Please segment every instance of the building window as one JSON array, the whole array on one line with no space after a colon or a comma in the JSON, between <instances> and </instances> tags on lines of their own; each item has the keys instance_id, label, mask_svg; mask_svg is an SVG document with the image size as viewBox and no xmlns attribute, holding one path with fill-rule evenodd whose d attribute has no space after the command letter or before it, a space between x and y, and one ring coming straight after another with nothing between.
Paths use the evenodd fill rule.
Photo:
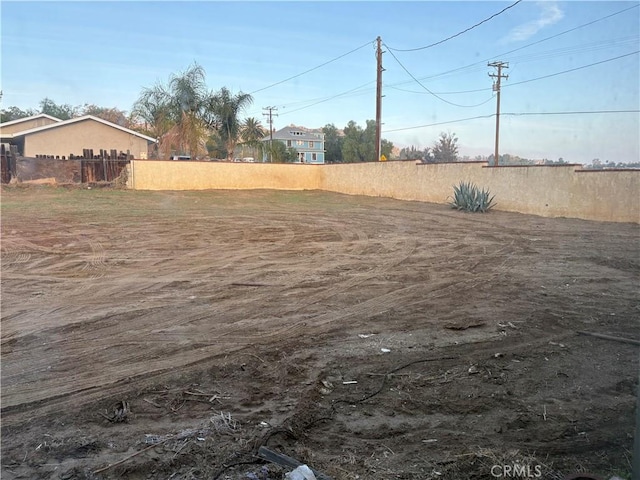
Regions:
<instances>
[{"instance_id":1,"label":"building window","mask_svg":"<svg viewBox=\"0 0 640 480\"><path fill-rule=\"evenodd\" d=\"M289 147L293 146L292 145L292 141L291 140L287 140L286 142L286 146Z\"/></svg>"},{"instance_id":2,"label":"building window","mask_svg":"<svg viewBox=\"0 0 640 480\"><path fill-rule=\"evenodd\" d=\"M317 155L316 153L312 153L312 161L316 161L317 159Z\"/></svg>"},{"instance_id":3,"label":"building window","mask_svg":"<svg viewBox=\"0 0 640 480\"><path fill-rule=\"evenodd\" d=\"M299 140L296 142L298 146L302 146L304 145L304 141L300 140Z\"/></svg>"},{"instance_id":4,"label":"building window","mask_svg":"<svg viewBox=\"0 0 640 480\"><path fill-rule=\"evenodd\" d=\"M309 143L309 148L314 148L314 143L315 142L311 141Z\"/></svg>"}]
</instances>

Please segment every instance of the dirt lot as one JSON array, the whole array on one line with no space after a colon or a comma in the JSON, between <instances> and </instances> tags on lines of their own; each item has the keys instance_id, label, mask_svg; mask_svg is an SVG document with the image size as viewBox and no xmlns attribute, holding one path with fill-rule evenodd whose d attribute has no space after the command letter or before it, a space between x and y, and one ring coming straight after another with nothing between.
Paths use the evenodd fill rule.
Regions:
<instances>
[{"instance_id":1,"label":"dirt lot","mask_svg":"<svg viewBox=\"0 0 640 480\"><path fill-rule=\"evenodd\" d=\"M440 205L314 192L138 192L104 189L36 187L2 189L2 479L24 478L223 479L276 480L291 470L255 456L260 446L295 458L334 480L543 478L558 479L578 471L630 479L640 347L633 344L580 334L584 331L640 340L640 226L545 218L496 211L483 215L465 214Z\"/></svg>"}]
</instances>

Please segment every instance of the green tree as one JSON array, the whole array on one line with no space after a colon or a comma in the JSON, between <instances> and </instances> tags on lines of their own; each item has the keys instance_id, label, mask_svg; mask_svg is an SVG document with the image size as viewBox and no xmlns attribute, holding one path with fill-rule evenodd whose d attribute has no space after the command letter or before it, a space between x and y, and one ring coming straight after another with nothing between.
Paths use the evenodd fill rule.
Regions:
<instances>
[{"instance_id":1,"label":"green tree","mask_svg":"<svg viewBox=\"0 0 640 480\"><path fill-rule=\"evenodd\" d=\"M2 123L29 117L37 115L38 112L32 109L23 110L15 106L11 106L6 109L0 109L0 123Z\"/></svg>"},{"instance_id":2,"label":"green tree","mask_svg":"<svg viewBox=\"0 0 640 480\"><path fill-rule=\"evenodd\" d=\"M426 149L421 150L412 145L412 146L401 149L398 157L402 160L419 160L425 163L432 163L431 151L429 147L424 148Z\"/></svg>"},{"instance_id":3,"label":"green tree","mask_svg":"<svg viewBox=\"0 0 640 480\"><path fill-rule=\"evenodd\" d=\"M265 142L266 151L270 158L273 163L290 163L294 162L298 157L298 153L296 149L291 147L286 147L285 143L278 140L274 140L269 146L269 142Z\"/></svg>"},{"instance_id":4,"label":"green tree","mask_svg":"<svg viewBox=\"0 0 640 480\"><path fill-rule=\"evenodd\" d=\"M363 133L363 139L361 147L361 153L362 161L380 161L376 156L376 147L375 143L376 139L376 124L375 120L366 120L366 126Z\"/></svg>"},{"instance_id":5,"label":"green tree","mask_svg":"<svg viewBox=\"0 0 640 480\"><path fill-rule=\"evenodd\" d=\"M455 162L458 157L458 149L457 145L458 139L455 134L442 132L438 140L433 144L432 153L435 163Z\"/></svg>"},{"instance_id":6,"label":"green tree","mask_svg":"<svg viewBox=\"0 0 640 480\"><path fill-rule=\"evenodd\" d=\"M240 92L236 95L232 95L230 91L224 86L220 91L210 96L207 102L206 111L209 127L213 127L226 147L228 160L232 160L235 148L241 137L242 123L239 117L240 113L253 103L253 99L251 95Z\"/></svg>"},{"instance_id":7,"label":"green tree","mask_svg":"<svg viewBox=\"0 0 640 480\"><path fill-rule=\"evenodd\" d=\"M243 146L247 146L252 150L254 158L262 155L262 150L263 144L262 140L266 134L265 130L258 119L252 117L248 117L242 123L240 133Z\"/></svg>"},{"instance_id":8,"label":"green tree","mask_svg":"<svg viewBox=\"0 0 640 480\"><path fill-rule=\"evenodd\" d=\"M143 89L139 97L134 104L132 111L132 124L135 124L135 129L139 130L143 133L159 140L160 142L159 148L164 152L165 156L170 154L171 147L167 144L167 140L166 136L175 123L172 114L170 95L162 84L158 83L152 87ZM160 152L156 152L156 156Z\"/></svg>"},{"instance_id":9,"label":"green tree","mask_svg":"<svg viewBox=\"0 0 640 480\"><path fill-rule=\"evenodd\" d=\"M50 99L45 97L40 103L40 113L46 114L52 116L61 120L68 120L76 116L78 112L78 108L72 106L68 104L64 104L58 105L54 101Z\"/></svg>"},{"instance_id":10,"label":"green tree","mask_svg":"<svg viewBox=\"0 0 640 480\"><path fill-rule=\"evenodd\" d=\"M208 154L211 158L219 159L223 159L227 157L226 147L218 135L217 131L212 131L208 137L206 142L206 146Z\"/></svg>"},{"instance_id":11,"label":"green tree","mask_svg":"<svg viewBox=\"0 0 640 480\"><path fill-rule=\"evenodd\" d=\"M387 159L391 159L392 158L394 146L393 143L385 139L381 139L381 155L384 155Z\"/></svg>"},{"instance_id":12,"label":"green tree","mask_svg":"<svg viewBox=\"0 0 640 480\"><path fill-rule=\"evenodd\" d=\"M362 146L364 142L364 130L354 121L349 121L347 125L344 129L344 138L342 148L342 154L343 162L348 163L352 163L365 161Z\"/></svg>"},{"instance_id":13,"label":"green tree","mask_svg":"<svg viewBox=\"0 0 640 480\"><path fill-rule=\"evenodd\" d=\"M350 121L344 129L344 139L342 143L342 160L346 163L373 161L380 160L375 158L376 147L375 143L376 131L376 124L374 120L367 120L365 129L362 129L356 122ZM387 140L381 139L381 155L383 154L390 159L393 148L393 144Z\"/></svg>"},{"instance_id":14,"label":"green tree","mask_svg":"<svg viewBox=\"0 0 640 480\"><path fill-rule=\"evenodd\" d=\"M325 163L341 163L343 159L342 155L343 137L339 135L339 131L334 124L328 124L322 128L325 138Z\"/></svg>"},{"instance_id":15,"label":"green tree","mask_svg":"<svg viewBox=\"0 0 640 480\"><path fill-rule=\"evenodd\" d=\"M173 131L170 137L172 146L176 146L180 153L187 153L194 157L204 150L204 140L206 136L206 126L203 117L209 97L205 80L205 72L202 66L194 63L185 71L178 75L171 75L168 85L168 90L170 98L170 109L174 122Z\"/></svg>"},{"instance_id":16,"label":"green tree","mask_svg":"<svg viewBox=\"0 0 640 480\"><path fill-rule=\"evenodd\" d=\"M145 88L135 103L132 111L134 119L144 122L144 127L155 137L159 139L162 156L166 157L172 153L188 154L195 156L205 151L208 134L205 118L210 95L206 87L204 69L194 62L186 71L171 75L167 84L158 83L150 88Z\"/></svg>"}]
</instances>

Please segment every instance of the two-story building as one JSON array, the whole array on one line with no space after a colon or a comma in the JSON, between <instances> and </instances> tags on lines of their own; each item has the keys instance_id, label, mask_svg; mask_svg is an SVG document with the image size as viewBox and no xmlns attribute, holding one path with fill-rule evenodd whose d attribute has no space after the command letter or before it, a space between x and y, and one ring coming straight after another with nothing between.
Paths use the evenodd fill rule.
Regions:
<instances>
[{"instance_id":1,"label":"two-story building","mask_svg":"<svg viewBox=\"0 0 640 480\"><path fill-rule=\"evenodd\" d=\"M290 125L279 130L273 133L273 141L279 141L284 143L287 148L292 148L296 150L298 155L296 163L321 164L325 164L325 155L324 134L320 131L314 131L301 127ZM269 135L263 141L270 141ZM263 161L267 160L267 153Z\"/></svg>"}]
</instances>

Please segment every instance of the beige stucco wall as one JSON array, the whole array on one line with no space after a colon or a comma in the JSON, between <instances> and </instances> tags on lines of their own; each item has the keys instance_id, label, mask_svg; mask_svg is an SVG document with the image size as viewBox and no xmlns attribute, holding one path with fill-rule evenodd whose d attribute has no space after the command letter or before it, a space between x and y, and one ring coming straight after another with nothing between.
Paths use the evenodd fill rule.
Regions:
<instances>
[{"instance_id":1,"label":"beige stucco wall","mask_svg":"<svg viewBox=\"0 0 640 480\"><path fill-rule=\"evenodd\" d=\"M27 130L38 127L44 126L55 123L59 123L54 120L44 117L40 117L42 118L38 118L24 121L10 125L1 127L1 134L12 134L18 132Z\"/></svg>"},{"instance_id":2,"label":"beige stucco wall","mask_svg":"<svg viewBox=\"0 0 640 480\"><path fill-rule=\"evenodd\" d=\"M381 196L405 200L448 203L454 186L466 180L488 189L495 195L496 209L552 217L568 217L592 220L640 223L640 171L613 171L585 172L574 166L487 167L485 163L417 164L410 162L387 162L333 165L298 165L134 160L131 165L130 186L136 189L159 190L232 189L246 189L323 190L356 195Z\"/></svg>"},{"instance_id":3,"label":"beige stucco wall","mask_svg":"<svg viewBox=\"0 0 640 480\"><path fill-rule=\"evenodd\" d=\"M88 119L79 122L73 123L26 135L23 155L27 157L33 157L37 155L56 155L69 157L69 155L80 156L85 148L94 150L94 154L98 154L100 149L110 150L115 149L120 153L129 150L133 156L140 157L147 153L147 140L93 120Z\"/></svg>"},{"instance_id":4,"label":"beige stucco wall","mask_svg":"<svg viewBox=\"0 0 640 480\"><path fill-rule=\"evenodd\" d=\"M135 160L131 162L130 175L131 188L147 190L192 190L215 189L270 189L293 190L318 189L318 165L283 164L239 163L180 161Z\"/></svg>"}]
</instances>

